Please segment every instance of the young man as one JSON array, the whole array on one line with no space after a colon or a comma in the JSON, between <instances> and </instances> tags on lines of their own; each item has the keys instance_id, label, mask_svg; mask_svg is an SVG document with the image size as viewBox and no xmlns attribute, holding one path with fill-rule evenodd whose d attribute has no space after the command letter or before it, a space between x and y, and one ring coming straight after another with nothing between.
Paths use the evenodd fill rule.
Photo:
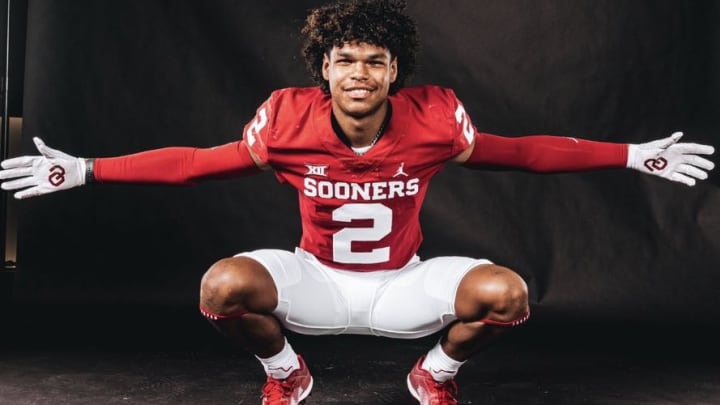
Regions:
<instances>
[{"instance_id":1,"label":"young man","mask_svg":"<svg viewBox=\"0 0 720 405\"><path fill-rule=\"evenodd\" d=\"M310 72L320 86L309 88L288 88L273 92L244 130L243 139L211 149L167 148L112 158L82 159L51 149L35 138L40 155L20 157L2 161L3 190L17 190L15 198L26 198L94 182L119 182L183 184L209 178L244 176L268 169L298 190L303 231L299 247L293 252L269 249L247 252L216 262L201 281L200 310L220 331L255 355L267 372L262 404L298 404L308 396L314 384L306 364L284 338L283 329L311 335L354 333L413 339L444 330L441 340L415 363L406 380L411 394L422 404L457 404L457 388L453 378L467 359L509 329L526 321L529 315L527 286L514 271L479 258L443 257L422 261L415 255L422 239L419 223L419 211L431 177L450 161L470 167L504 166L540 172L573 171L627 167L693 186L696 179L705 179L714 164L700 155L714 153L710 146L677 142L681 134L640 145L615 144L552 136L505 138L477 131L452 90L430 86L402 88L413 68L417 46L415 23L404 13L404 1L358 0L328 5L311 11L303 31L306 37L304 52Z\"/></svg>"}]
</instances>

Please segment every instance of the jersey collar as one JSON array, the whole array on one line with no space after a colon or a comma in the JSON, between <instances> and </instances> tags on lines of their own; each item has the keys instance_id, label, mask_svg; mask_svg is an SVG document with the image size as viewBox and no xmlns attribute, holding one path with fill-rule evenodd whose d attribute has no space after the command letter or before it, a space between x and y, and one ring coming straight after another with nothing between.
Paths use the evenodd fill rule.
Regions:
<instances>
[{"instance_id":1,"label":"jersey collar","mask_svg":"<svg viewBox=\"0 0 720 405\"><path fill-rule=\"evenodd\" d=\"M398 146L401 140L405 137L409 122L409 106L405 98L398 94L388 97L392 107L392 114L386 126L384 133L373 147L363 155L356 155L336 134L332 125L332 115L331 98L326 96L312 106L312 114L315 133L319 137L324 148L338 159L348 169L357 173L367 173L380 165Z\"/></svg>"}]
</instances>

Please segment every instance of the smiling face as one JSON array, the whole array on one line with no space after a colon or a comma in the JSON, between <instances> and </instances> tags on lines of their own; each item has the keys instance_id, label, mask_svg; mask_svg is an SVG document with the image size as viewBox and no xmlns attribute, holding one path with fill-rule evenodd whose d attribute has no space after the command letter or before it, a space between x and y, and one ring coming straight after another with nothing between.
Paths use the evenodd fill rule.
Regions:
<instances>
[{"instance_id":1,"label":"smiling face","mask_svg":"<svg viewBox=\"0 0 720 405\"><path fill-rule=\"evenodd\" d=\"M364 43L347 43L340 47L334 47L323 59L323 78L328 81L334 114L339 121L344 116L359 119L370 117L380 112L384 115L384 108L388 96L390 85L397 79L397 59L392 57L388 49Z\"/></svg>"}]
</instances>

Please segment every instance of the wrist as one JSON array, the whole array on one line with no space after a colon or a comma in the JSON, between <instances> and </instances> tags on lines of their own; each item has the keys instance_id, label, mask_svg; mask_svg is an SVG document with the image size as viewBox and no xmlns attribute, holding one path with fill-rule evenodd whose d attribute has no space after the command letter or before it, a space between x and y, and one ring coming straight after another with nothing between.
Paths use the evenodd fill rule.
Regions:
<instances>
[{"instance_id":1,"label":"wrist","mask_svg":"<svg viewBox=\"0 0 720 405\"><path fill-rule=\"evenodd\" d=\"M637 167L636 162L636 158L638 150L639 145L633 144L628 144L627 147L627 158L626 167L629 168L633 168L633 169Z\"/></svg>"},{"instance_id":2,"label":"wrist","mask_svg":"<svg viewBox=\"0 0 720 405\"><path fill-rule=\"evenodd\" d=\"M94 174L94 167L95 159L89 158L91 159L80 159L83 163L84 169L84 184L91 184L96 182Z\"/></svg>"}]
</instances>

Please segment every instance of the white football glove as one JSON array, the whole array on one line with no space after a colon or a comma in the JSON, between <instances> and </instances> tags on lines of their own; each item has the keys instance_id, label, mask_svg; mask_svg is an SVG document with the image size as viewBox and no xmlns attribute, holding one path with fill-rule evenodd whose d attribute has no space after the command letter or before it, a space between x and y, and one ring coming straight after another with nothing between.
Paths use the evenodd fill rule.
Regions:
<instances>
[{"instance_id":1,"label":"white football glove","mask_svg":"<svg viewBox=\"0 0 720 405\"><path fill-rule=\"evenodd\" d=\"M4 160L0 164L3 170L0 170L0 181L4 181L0 186L3 190L22 190L14 194L15 199L20 199L37 196L57 191L73 188L85 184L86 166L85 159L74 157L46 146L40 138L35 137L33 140L41 156L22 156Z\"/></svg>"},{"instance_id":2,"label":"white football glove","mask_svg":"<svg viewBox=\"0 0 720 405\"><path fill-rule=\"evenodd\" d=\"M629 144L627 167L646 173L683 183L689 186L695 186L696 179L705 180L708 176L707 172L714 168L713 162L698 155L710 155L714 153L714 146L691 143L677 143L682 136L683 132L675 132L670 137L642 144Z\"/></svg>"}]
</instances>

